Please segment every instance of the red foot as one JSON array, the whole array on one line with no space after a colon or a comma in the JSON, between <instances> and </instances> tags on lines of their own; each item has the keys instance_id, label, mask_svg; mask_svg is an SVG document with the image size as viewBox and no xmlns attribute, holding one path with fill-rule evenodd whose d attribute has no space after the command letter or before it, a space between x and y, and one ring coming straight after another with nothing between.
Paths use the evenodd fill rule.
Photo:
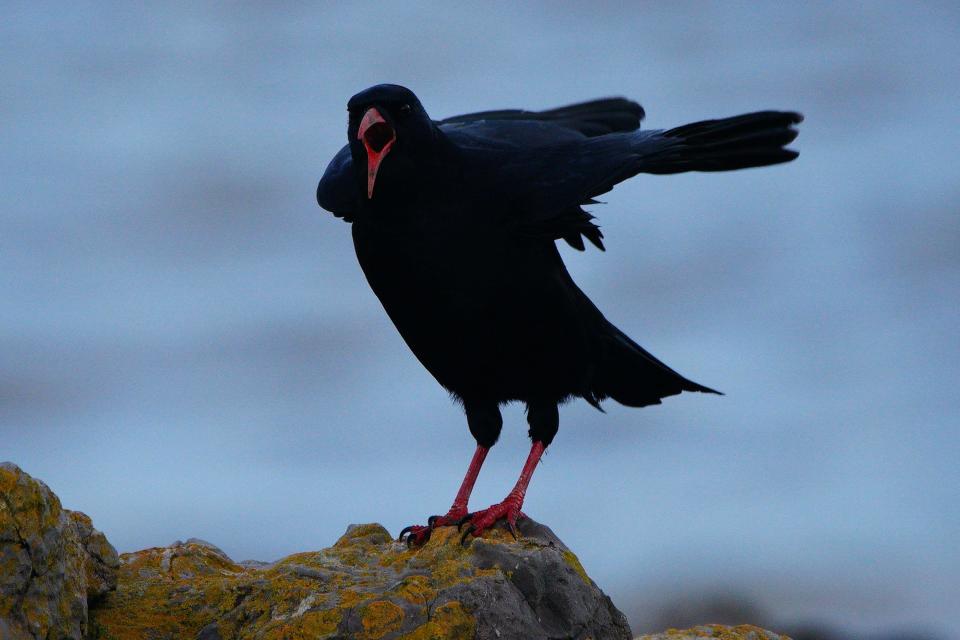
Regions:
<instances>
[{"instance_id":1,"label":"red foot","mask_svg":"<svg viewBox=\"0 0 960 640\"><path fill-rule=\"evenodd\" d=\"M468 536L478 537L493 526L500 520L506 520L508 529L515 539L519 536L516 527L517 519L526 517L520 509L523 501L520 497L511 494L502 502L491 506L486 509L467 515L460 523L468 523L461 538L461 543L465 543Z\"/></svg>"},{"instance_id":2,"label":"red foot","mask_svg":"<svg viewBox=\"0 0 960 640\"><path fill-rule=\"evenodd\" d=\"M465 507L460 508L452 507L448 513L442 516L435 515L428 518L428 526L416 525L412 525L405 528L399 533L398 540L402 542L406 541L408 547L419 546L426 543L430 538L434 528L442 526L452 526L456 525L469 515Z\"/></svg>"}]
</instances>

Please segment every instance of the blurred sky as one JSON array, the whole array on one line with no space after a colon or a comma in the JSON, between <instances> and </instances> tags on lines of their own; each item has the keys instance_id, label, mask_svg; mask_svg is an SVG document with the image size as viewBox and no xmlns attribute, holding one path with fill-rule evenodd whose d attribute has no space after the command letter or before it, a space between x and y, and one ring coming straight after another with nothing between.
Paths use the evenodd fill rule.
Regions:
<instances>
[{"instance_id":1,"label":"blurred sky","mask_svg":"<svg viewBox=\"0 0 960 640\"><path fill-rule=\"evenodd\" d=\"M410 86L435 118L486 108L545 108L599 96L624 95L642 102L652 129L767 107L803 111L798 162L761 170L632 179L594 208L607 238L608 252L562 250L573 276L613 322L680 372L727 393L724 398L685 395L641 411L609 403L604 416L579 401L562 408L560 433L533 481L524 510L554 528L641 631L662 604L706 592L740 594L784 621L813 619L864 631L914 625L960 637L960 540L958 411L960 255L958 196L960 13L955 3L662 3L627 9L622 3L495 5L455 8L445 2L410 2L392 7L314 3L164 3L149 9L134 3L5 3L0 36L0 454L51 485L68 507L86 511L122 552L193 536L212 540L236 559L270 559L331 544L350 522L379 521L393 531L448 508L474 446L461 412L408 351L369 289L355 260L348 226L317 208L313 190L329 159L345 141L346 99L360 89L385 80ZM501 443L489 457L471 503L479 508L503 498L528 451L522 409L510 407Z\"/></svg>"}]
</instances>

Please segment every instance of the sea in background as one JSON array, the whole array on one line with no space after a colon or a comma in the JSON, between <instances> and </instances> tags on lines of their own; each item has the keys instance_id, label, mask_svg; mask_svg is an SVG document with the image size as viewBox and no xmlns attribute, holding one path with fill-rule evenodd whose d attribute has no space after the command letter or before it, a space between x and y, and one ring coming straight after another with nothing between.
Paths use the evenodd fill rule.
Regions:
<instances>
[{"instance_id":1,"label":"sea in background","mask_svg":"<svg viewBox=\"0 0 960 640\"><path fill-rule=\"evenodd\" d=\"M0 454L51 485L67 507L84 510L122 552L195 536L213 541L236 559L270 559L331 544L350 522L381 522L393 532L448 508L474 446L460 410L407 350L364 280L353 253L349 227L316 207L313 190L328 161L345 142L346 99L365 86L388 81L410 86L435 118L495 107L547 108L599 96L626 95L644 104L650 129L773 107L803 111L798 162L756 171L633 178L592 208L606 234L606 253L560 248L574 278L614 323L677 370L728 395L686 394L642 411L607 403L605 415L578 401L561 408L561 430L528 492L526 512L554 528L640 632L726 614L789 629L812 626L859 638L908 630L915 637L960 638L960 402L960 224L958 166L960 143L960 8L954 3L702 3L476 4L412 2L393 5L317 3L7 3L0 31ZM474 507L499 501L512 485L528 450L522 408L514 405L474 492Z\"/></svg>"}]
</instances>

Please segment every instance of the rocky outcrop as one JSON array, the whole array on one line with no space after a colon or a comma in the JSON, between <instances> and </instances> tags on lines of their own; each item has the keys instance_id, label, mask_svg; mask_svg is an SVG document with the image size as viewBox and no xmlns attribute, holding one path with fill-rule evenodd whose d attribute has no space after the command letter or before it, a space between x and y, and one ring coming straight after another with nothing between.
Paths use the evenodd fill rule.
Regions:
<instances>
[{"instance_id":1,"label":"rocky outcrop","mask_svg":"<svg viewBox=\"0 0 960 640\"><path fill-rule=\"evenodd\" d=\"M88 605L115 587L119 561L116 551L85 514L64 510L57 496L42 482L33 478L11 463L1 463L0 468L0 638L14 640L66 638L79 640L87 633Z\"/></svg>"},{"instance_id":2,"label":"rocky outcrop","mask_svg":"<svg viewBox=\"0 0 960 640\"><path fill-rule=\"evenodd\" d=\"M214 545L197 538L119 556L85 514L65 510L49 488L10 463L0 464L0 640L320 640L402 640L476 639L480 640L629 639L631 635L625 618L587 575L576 556L548 528L526 518L519 523L519 540L498 528L462 547L456 528L439 528L426 545L412 550L397 541L379 524L352 525L331 548L292 555L274 563L248 561L236 563ZM709 625L641 637L645 640L789 640L755 627Z\"/></svg>"},{"instance_id":3,"label":"rocky outcrop","mask_svg":"<svg viewBox=\"0 0 960 640\"><path fill-rule=\"evenodd\" d=\"M320 551L295 554L271 565L237 564L214 546L197 539L123 555L119 587L91 612L91 627L104 638L198 638L202 640L308 638L406 639L459 638L531 640L553 638L629 639L631 635L625 618L587 575L574 554L546 527L528 519L520 524L521 539L515 542L508 532L497 530L463 548L454 528L439 528L427 544L416 550L396 542L380 524L352 525L334 546Z\"/></svg>"}]
</instances>

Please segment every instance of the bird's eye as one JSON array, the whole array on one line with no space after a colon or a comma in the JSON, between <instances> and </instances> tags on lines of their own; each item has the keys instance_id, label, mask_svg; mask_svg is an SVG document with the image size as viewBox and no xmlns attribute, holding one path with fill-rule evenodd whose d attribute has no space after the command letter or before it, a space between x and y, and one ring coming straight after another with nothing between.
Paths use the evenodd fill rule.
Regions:
<instances>
[{"instance_id":1,"label":"bird's eye","mask_svg":"<svg viewBox=\"0 0 960 640\"><path fill-rule=\"evenodd\" d=\"M404 104L400 106L399 110L400 114L404 115L408 115L412 112L412 108L410 104Z\"/></svg>"}]
</instances>

